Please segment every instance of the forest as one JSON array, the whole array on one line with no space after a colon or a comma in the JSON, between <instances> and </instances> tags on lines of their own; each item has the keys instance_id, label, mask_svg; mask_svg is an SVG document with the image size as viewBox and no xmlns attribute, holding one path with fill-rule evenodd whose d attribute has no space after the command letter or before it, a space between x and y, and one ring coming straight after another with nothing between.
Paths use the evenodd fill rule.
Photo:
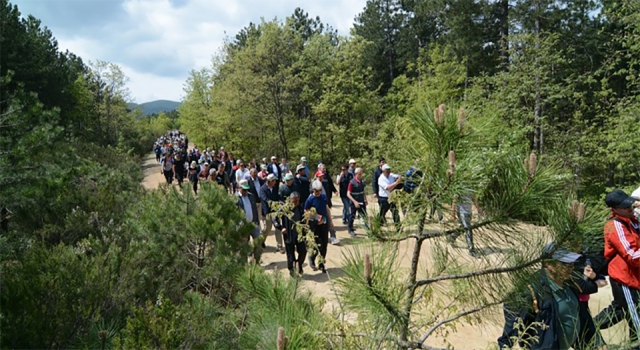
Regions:
<instances>
[{"instance_id":1,"label":"forest","mask_svg":"<svg viewBox=\"0 0 640 350\"><path fill-rule=\"evenodd\" d=\"M509 290L522 288L540 266L542 245L549 240L602 249L602 226L608 215L602 198L612 188L635 189L640 183L635 136L640 130L640 1L454 0L370 0L356 17L348 37L298 7L288 18L251 23L227 39L211 65L190 72L179 112L145 117L127 107L130 97L126 77L118 65L102 61L89 62L59 47L53 33L37 18L22 15L16 5L0 0L0 221L0 348L78 348L347 349L400 348L433 349L431 339L446 339L460 323L476 325L486 322L502 325L493 308L510 298ZM141 161L151 150L157 137L177 127L194 143L216 149L223 145L242 159L275 155L295 160L304 155L334 168L355 157L365 169L368 183L379 156L401 171L415 165L424 171L424 180L412 194L400 193L392 199L405 209L401 232L375 224L361 244L353 245L335 282L339 310L322 311L326 299L301 288L301 281L247 262L251 247L244 240L252 229L232 198L215 185L203 184L197 199L187 190L165 185L154 191L143 190ZM484 215L474 224L478 245L500 247L476 261L458 260L443 237L458 231L455 225L422 224L431 207L451 215L451 203L468 192L475 193ZM398 246L409 247L409 257L400 256Z\"/></svg>"}]
</instances>

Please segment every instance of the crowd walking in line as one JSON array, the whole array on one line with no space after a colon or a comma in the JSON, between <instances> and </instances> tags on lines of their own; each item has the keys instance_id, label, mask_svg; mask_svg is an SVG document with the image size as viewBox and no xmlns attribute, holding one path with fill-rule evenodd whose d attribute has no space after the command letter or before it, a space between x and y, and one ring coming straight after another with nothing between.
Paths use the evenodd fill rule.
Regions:
<instances>
[{"instance_id":1,"label":"crowd walking in line","mask_svg":"<svg viewBox=\"0 0 640 350\"><path fill-rule=\"evenodd\" d=\"M256 224L256 229L252 234L253 242L261 242L259 248L266 248L266 240L272 234L275 238L275 250L287 256L288 266L292 274L303 272L299 256L308 256L308 265L314 270L326 271L325 259L328 245L340 245L331 213L333 195L339 196L342 203L341 219L350 237L357 237L355 224L359 220L367 233L372 224L367 209L369 203L366 194L365 172L353 158L341 165L339 174L334 178L321 160L313 170L305 156L301 156L298 164L290 165L286 158L266 157L259 162L254 158L247 162L237 158L222 147L217 151L211 148L199 148L197 144L190 145L187 136L178 130L172 130L155 141L153 150L167 183L183 184L186 178L197 197L199 185L205 182L216 183L230 194L238 197L237 204L245 214L247 221ZM372 182L373 194L381 208L378 218L384 224L387 212L391 211L396 230L400 230L400 216L395 204L388 198L394 190L415 188L417 182L415 168L405 177L392 173L390 165L381 157L378 165L373 173ZM314 242L312 250L305 243L299 223L305 224L314 237L306 243ZM287 202L294 215L290 217L278 216L277 209Z\"/></svg>"}]
</instances>

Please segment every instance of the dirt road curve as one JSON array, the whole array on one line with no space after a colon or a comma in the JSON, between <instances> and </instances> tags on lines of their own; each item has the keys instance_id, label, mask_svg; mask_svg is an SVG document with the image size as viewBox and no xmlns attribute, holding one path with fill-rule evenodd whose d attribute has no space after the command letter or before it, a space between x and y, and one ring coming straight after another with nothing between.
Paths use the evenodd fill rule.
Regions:
<instances>
[{"instance_id":1,"label":"dirt road curve","mask_svg":"<svg viewBox=\"0 0 640 350\"><path fill-rule=\"evenodd\" d=\"M339 198L334 198L332 202L332 214L340 244L329 246L327 256L327 263L328 275L323 274L319 271L315 272L305 266L305 273L302 279L302 286L316 295L326 299L325 310L330 312L332 308L339 309L339 304L334 293L333 280L340 277L343 256L344 252L365 241L361 236L353 238L348 235L346 226L342 224L341 218L342 204ZM442 347L450 345L457 349L487 349L496 347L496 340L502 332L502 323L487 322L479 326L472 326L463 323L457 324L456 331L447 335L445 339L433 336L427 341L427 345ZM262 257L261 265L268 271L286 271L286 256L275 251L276 242L273 234L266 240L267 248ZM156 163L154 154L150 154L143 160L144 180L142 184L146 189L155 189L161 183L165 181L160 172L160 166ZM593 314L608 306L611 300L611 288L607 286L591 297L590 306ZM602 331L606 342L616 342L620 339L624 339L627 332L627 325L623 322L610 329ZM413 249L412 243L402 242L398 248L400 257L404 257L400 264L401 268L409 268L411 253ZM502 307L496 307L491 312L497 316L490 318L501 320ZM426 248L421 250L426 254L431 251L425 242ZM459 256L467 258L466 252L462 252ZM428 260L423 257L422 261Z\"/></svg>"}]
</instances>

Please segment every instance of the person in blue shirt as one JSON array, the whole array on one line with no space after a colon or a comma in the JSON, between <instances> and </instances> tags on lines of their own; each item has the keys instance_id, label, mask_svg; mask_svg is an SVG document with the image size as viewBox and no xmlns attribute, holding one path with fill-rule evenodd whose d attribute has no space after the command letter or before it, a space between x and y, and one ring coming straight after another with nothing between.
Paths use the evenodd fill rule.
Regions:
<instances>
[{"instance_id":1,"label":"person in blue shirt","mask_svg":"<svg viewBox=\"0 0 640 350\"><path fill-rule=\"evenodd\" d=\"M328 204L328 200L326 195L322 194L323 186L319 180L315 180L312 184L312 193L305 202L304 207L310 229L314 234L315 242L317 246L309 257L309 265L316 272L319 267L323 273L326 273L325 264L328 243L329 229L333 229L334 226L331 217L331 213ZM320 264L316 268L316 259L319 253L322 258ZM312 215L311 208L315 209L315 215Z\"/></svg>"}]
</instances>

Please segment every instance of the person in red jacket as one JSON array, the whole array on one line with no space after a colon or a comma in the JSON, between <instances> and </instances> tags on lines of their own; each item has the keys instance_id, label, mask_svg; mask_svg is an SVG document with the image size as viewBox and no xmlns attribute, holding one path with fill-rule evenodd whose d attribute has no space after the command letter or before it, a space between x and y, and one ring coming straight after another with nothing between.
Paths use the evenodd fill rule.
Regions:
<instances>
[{"instance_id":1,"label":"person in red jacket","mask_svg":"<svg viewBox=\"0 0 640 350\"><path fill-rule=\"evenodd\" d=\"M630 339L633 342L637 340L640 327L640 318L637 311L637 305L640 298L640 223L636 220L633 210L635 199L627 195L624 191L618 189L607 194L605 201L606 205L611 208L611 216L604 226L604 237L605 241L604 256L609 263L608 270L613 297L611 308L614 313L608 323L614 324L625 318L628 322ZM595 318L602 320L604 315L599 315ZM607 328L610 324L603 327Z\"/></svg>"}]
</instances>

